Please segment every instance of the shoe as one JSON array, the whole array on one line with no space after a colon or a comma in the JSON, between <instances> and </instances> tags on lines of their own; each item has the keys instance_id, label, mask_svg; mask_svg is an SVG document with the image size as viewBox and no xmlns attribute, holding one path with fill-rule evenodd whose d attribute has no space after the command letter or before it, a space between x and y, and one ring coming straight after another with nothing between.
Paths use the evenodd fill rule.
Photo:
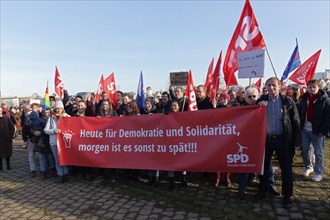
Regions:
<instances>
[{"instance_id":1,"label":"shoe","mask_svg":"<svg viewBox=\"0 0 330 220\"><path fill-rule=\"evenodd\" d=\"M274 188L270 188L269 191L270 194L274 196L280 196L280 193Z\"/></svg>"},{"instance_id":2,"label":"shoe","mask_svg":"<svg viewBox=\"0 0 330 220\"><path fill-rule=\"evenodd\" d=\"M282 207L286 209L288 209L292 208L292 203L290 198L284 198L283 201Z\"/></svg>"},{"instance_id":3,"label":"shoe","mask_svg":"<svg viewBox=\"0 0 330 220\"><path fill-rule=\"evenodd\" d=\"M32 171L31 174L32 177L36 177L36 171Z\"/></svg>"},{"instance_id":4,"label":"shoe","mask_svg":"<svg viewBox=\"0 0 330 220\"><path fill-rule=\"evenodd\" d=\"M57 173L56 169L52 169L51 172L51 176L53 177L57 177L58 176Z\"/></svg>"},{"instance_id":5,"label":"shoe","mask_svg":"<svg viewBox=\"0 0 330 220\"><path fill-rule=\"evenodd\" d=\"M245 199L246 195L244 191L239 191L238 193L238 197L241 201Z\"/></svg>"},{"instance_id":6,"label":"shoe","mask_svg":"<svg viewBox=\"0 0 330 220\"><path fill-rule=\"evenodd\" d=\"M304 177L308 177L310 173L314 172L313 168L305 168L302 173L302 174Z\"/></svg>"},{"instance_id":7,"label":"shoe","mask_svg":"<svg viewBox=\"0 0 330 220\"><path fill-rule=\"evenodd\" d=\"M257 194L253 196L253 202L256 202L262 199L266 198L267 194L265 193L257 193Z\"/></svg>"},{"instance_id":8,"label":"shoe","mask_svg":"<svg viewBox=\"0 0 330 220\"><path fill-rule=\"evenodd\" d=\"M7 166L7 170L12 170L11 166Z\"/></svg>"},{"instance_id":9,"label":"shoe","mask_svg":"<svg viewBox=\"0 0 330 220\"><path fill-rule=\"evenodd\" d=\"M46 179L47 177L46 172L41 172L41 179Z\"/></svg>"},{"instance_id":10,"label":"shoe","mask_svg":"<svg viewBox=\"0 0 330 220\"><path fill-rule=\"evenodd\" d=\"M319 174L315 174L312 178L312 180L316 182L320 182L322 179L322 175Z\"/></svg>"},{"instance_id":11,"label":"shoe","mask_svg":"<svg viewBox=\"0 0 330 220\"><path fill-rule=\"evenodd\" d=\"M64 174L63 176L64 180L64 182L69 182L69 178L68 174Z\"/></svg>"},{"instance_id":12,"label":"shoe","mask_svg":"<svg viewBox=\"0 0 330 220\"><path fill-rule=\"evenodd\" d=\"M65 177L63 176L58 176L58 178L57 182L60 183L64 183L65 181Z\"/></svg>"},{"instance_id":13,"label":"shoe","mask_svg":"<svg viewBox=\"0 0 330 220\"><path fill-rule=\"evenodd\" d=\"M92 183L95 184L100 183L102 180L103 182L103 180L102 176L97 176L96 178L92 180Z\"/></svg>"}]
</instances>

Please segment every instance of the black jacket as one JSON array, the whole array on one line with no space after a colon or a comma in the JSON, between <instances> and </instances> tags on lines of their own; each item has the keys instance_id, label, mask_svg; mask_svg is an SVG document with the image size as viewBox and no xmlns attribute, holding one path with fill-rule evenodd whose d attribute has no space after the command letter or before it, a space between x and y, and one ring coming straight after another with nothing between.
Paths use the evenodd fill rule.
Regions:
<instances>
[{"instance_id":1,"label":"black jacket","mask_svg":"<svg viewBox=\"0 0 330 220\"><path fill-rule=\"evenodd\" d=\"M294 153L294 150L295 146L301 146L301 140L302 142L300 127L300 120L297 108L295 103L291 98L284 95L280 93L279 95L281 99L283 107L283 123L285 142L286 146L284 146L289 148L287 149L293 153ZM269 101L269 95L267 95L260 97L257 101L258 104L261 101Z\"/></svg>"},{"instance_id":2,"label":"black jacket","mask_svg":"<svg viewBox=\"0 0 330 220\"><path fill-rule=\"evenodd\" d=\"M209 96L206 95L204 98L200 99L198 98L196 99L197 103L198 110L211 109L213 109L214 108L212 102L210 100Z\"/></svg>"},{"instance_id":3,"label":"black jacket","mask_svg":"<svg viewBox=\"0 0 330 220\"><path fill-rule=\"evenodd\" d=\"M330 99L326 92L322 91L324 90L319 90L319 96L317 100L315 102L313 106L312 132L315 134L319 134L320 133L324 135L326 135L328 131L330 128ZM301 129L303 129L306 120L307 110L307 100L308 102L307 94L309 93L306 93L302 95L301 100L298 106L301 124Z\"/></svg>"}]
</instances>

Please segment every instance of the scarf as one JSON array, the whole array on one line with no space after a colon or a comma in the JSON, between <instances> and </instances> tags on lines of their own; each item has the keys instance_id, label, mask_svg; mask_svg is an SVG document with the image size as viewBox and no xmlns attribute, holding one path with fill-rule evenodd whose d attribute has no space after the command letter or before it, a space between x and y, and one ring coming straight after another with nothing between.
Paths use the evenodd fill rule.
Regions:
<instances>
[{"instance_id":1,"label":"scarf","mask_svg":"<svg viewBox=\"0 0 330 220\"><path fill-rule=\"evenodd\" d=\"M312 122L313 116L313 106L314 102L318 99L319 95L319 93L318 93L315 95L311 96L310 93L307 93L308 104L307 109L307 121Z\"/></svg>"}]
</instances>

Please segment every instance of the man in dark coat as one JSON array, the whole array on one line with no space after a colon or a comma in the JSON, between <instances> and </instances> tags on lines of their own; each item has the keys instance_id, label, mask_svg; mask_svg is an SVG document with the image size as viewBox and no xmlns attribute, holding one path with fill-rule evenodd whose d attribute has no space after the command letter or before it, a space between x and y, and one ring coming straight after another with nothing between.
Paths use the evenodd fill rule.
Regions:
<instances>
[{"instance_id":1,"label":"man in dark coat","mask_svg":"<svg viewBox=\"0 0 330 220\"><path fill-rule=\"evenodd\" d=\"M0 171L4 170L3 169L2 164L2 159L5 158L8 171L9 170L11 170L10 162L10 158L12 155L12 140L15 130L15 128L12 122L6 115L3 111L1 107L0 108L0 160L1 158L0 165Z\"/></svg>"},{"instance_id":2,"label":"man in dark coat","mask_svg":"<svg viewBox=\"0 0 330 220\"><path fill-rule=\"evenodd\" d=\"M267 107L267 132L264 163L264 173L260 178L260 184L258 190L258 194L255 194L254 201L260 200L266 196L269 190L269 168L271 159L274 151L275 151L280 165L282 177L282 193L284 197L283 202L283 208L288 209L292 207L291 198L293 194L293 176L292 165L295 147L301 146L301 142L300 121L298 111L296 105L292 99L280 93L281 84L279 79L275 77L271 77L266 82L266 87L268 91L268 95L262 96L257 102L259 105Z\"/></svg>"},{"instance_id":3,"label":"man in dark coat","mask_svg":"<svg viewBox=\"0 0 330 220\"><path fill-rule=\"evenodd\" d=\"M204 85L200 85L197 87L196 94L196 98L198 110L211 109L215 108L214 107L210 99L210 98L206 93L206 87Z\"/></svg>"}]
</instances>

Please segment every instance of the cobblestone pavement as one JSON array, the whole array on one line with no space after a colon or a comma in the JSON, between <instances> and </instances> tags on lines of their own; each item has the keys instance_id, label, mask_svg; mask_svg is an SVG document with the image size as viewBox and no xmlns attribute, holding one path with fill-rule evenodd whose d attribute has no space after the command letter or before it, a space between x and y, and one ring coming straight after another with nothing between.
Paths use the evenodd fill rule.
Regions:
<instances>
[{"instance_id":1,"label":"cobblestone pavement","mask_svg":"<svg viewBox=\"0 0 330 220\"><path fill-rule=\"evenodd\" d=\"M194 182L192 178L188 179L189 187L183 188L177 187L172 193L166 190L166 181L156 188L148 186L144 181L134 184L119 180L115 183L104 182L97 184L93 184L89 181L78 178L70 177L69 182L62 184L56 183L56 178L48 178L44 180L39 177L32 177L29 172L27 158L28 151L16 144L11 162L13 170L5 170L0 173L0 219L123 219L203 219L287 219L330 219L329 184L328 172L320 183L315 183L310 180L303 179L296 175L295 180L295 195L293 199L294 207L290 210L286 210L281 207L282 197L269 197L261 202L253 203L251 198L255 192L255 186L247 189L249 199L242 201L237 198L237 184L235 183L233 189L228 189L222 185L218 189L206 183Z\"/></svg>"}]
</instances>

